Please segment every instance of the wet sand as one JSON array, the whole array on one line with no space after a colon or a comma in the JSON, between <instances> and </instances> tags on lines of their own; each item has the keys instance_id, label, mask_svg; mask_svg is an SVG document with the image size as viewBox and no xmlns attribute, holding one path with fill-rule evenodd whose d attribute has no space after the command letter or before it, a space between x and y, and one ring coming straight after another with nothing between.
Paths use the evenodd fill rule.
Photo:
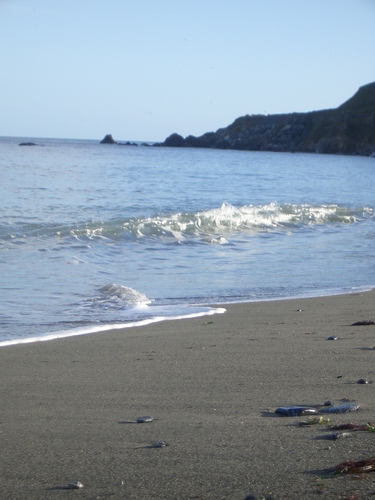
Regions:
<instances>
[{"instance_id":1,"label":"wet sand","mask_svg":"<svg viewBox=\"0 0 375 500\"><path fill-rule=\"evenodd\" d=\"M22 500L69 498L73 495L83 499L243 499L252 493L276 499L344 499L354 495L357 500L368 498L375 492L375 471L355 481L351 475L322 479L324 470L348 459L358 460L375 455L375 433L360 431L338 440L324 439L333 431L322 425L298 428L297 423L309 417L280 417L274 413L278 405L321 405L328 400L339 405L344 398L361 403L359 411L330 416L332 423L351 422L362 424L375 420L375 384L357 384L360 378L375 379L375 326L349 326L356 321L375 319L375 291L331 297L228 305L226 314L177 321L167 321L137 328L111 331L44 342L0 348L1 402L0 425L0 498ZM85 488L70 492L65 488L71 481L81 481ZM152 423L136 424L136 418L145 415L154 416ZM150 447L160 440L170 445L163 448ZM330 336L340 337L335 341L326 340Z\"/></svg>"}]
</instances>

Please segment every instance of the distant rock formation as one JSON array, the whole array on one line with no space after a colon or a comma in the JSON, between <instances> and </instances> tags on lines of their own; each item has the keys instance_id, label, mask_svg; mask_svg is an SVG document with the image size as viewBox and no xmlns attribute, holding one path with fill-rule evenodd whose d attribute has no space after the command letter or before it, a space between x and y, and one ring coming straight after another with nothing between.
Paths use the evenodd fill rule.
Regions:
<instances>
[{"instance_id":1,"label":"distant rock formation","mask_svg":"<svg viewBox=\"0 0 375 500\"><path fill-rule=\"evenodd\" d=\"M111 134L107 134L100 142L100 144L115 144L121 146L138 146L139 144L135 142L129 142L131 141L123 142L118 142L114 140L112 135ZM147 143L143 143L140 145L145 146L149 146L151 145Z\"/></svg>"},{"instance_id":2,"label":"distant rock formation","mask_svg":"<svg viewBox=\"0 0 375 500\"><path fill-rule=\"evenodd\" d=\"M176 133L173 133L166 139L162 145L164 146L173 147L183 147L187 145L184 138L180 135Z\"/></svg>"},{"instance_id":3,"label":"distant rock formation","mask_svg":"<svg viewBox=\"0 0 375 500\"><path fill-rule=\"evenodd\" d=\"M155 145L167 147L190 147L261 151L318 153L335 154L353 154L371 156L375 151L375 82L361 87L354 96L337 108L305 113L296 113L273 115L248 115L237 118L232 124L215 132L209 132L197 137L190 135L185 138L175 132L163 142Z\"/></svg>"},{"instance_id":4,"label":"distant rock formation","mask_svg":"<svg viewBox=\"0 0 375 500\"><path fill-rule=\"evenodd\" d=\"M18 146L35 146L38 144L31 142L23 142L18 144L20 145Z\"/></svg>"},{"instance_id":5,"label":"distant rock formation","mask_svg":"<svg viewBox=\"0 0 375 500\"><path fill-rule=\"evenodd\" d=\"M117 143L118 145L123 146L138 146L138 144L133 142L128 141L124 143Z\"/></svg>"},{"instance_id":6,"label":"distant rock formation","mask_svg":"<svg viewBox=\"0 0 375 500\"><path fill-rule=\"evenodd\" d=\"M100 144L117 144L115 140L113 138L111 134L107 134L100 142Z\"/></svg>"}]
</instances>

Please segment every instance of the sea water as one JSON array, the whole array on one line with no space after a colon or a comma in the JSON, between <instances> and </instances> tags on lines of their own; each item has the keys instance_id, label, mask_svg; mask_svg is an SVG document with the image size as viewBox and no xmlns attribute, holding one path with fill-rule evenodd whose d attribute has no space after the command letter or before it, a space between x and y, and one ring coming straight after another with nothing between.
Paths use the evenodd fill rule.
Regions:
<instances>
[{"instance_id":1,"label":"sea water","mask_svg":"<svg viewBox=\"0 0 375 500\"><path fill-rule=\"evenodd\" d=\"M37 146L18 146L23 138L0 138L0 345L93 332L109 328L143 324L165 318L177 318L224 312L224 303L326 295L369 289L375 286L375 159L366 157L238 151L206 149L108 145L88 140L31 139Z\"/></svg>"}]
</instances>

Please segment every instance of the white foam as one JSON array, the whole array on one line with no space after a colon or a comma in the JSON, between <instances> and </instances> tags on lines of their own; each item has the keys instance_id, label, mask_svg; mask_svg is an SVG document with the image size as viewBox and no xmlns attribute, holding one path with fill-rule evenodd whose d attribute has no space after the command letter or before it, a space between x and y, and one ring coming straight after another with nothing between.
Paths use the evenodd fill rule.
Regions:
<instances>
[{"instance_id":1,"label":"white foam","mask_svg":"<svg viewBox=\"0 0 375 500\"><path fill-rule=\"evenodd\" d=\"M85 328L80 328L69 330L53 332L47 335L27 338L12 340L0 341L0 347L3 347L13 345L47 341L64 338L101 332L111 330L138 327L145 326L154 323L165 321L185 319L195 318L204 316L208 316L216 314L221 314L226 312L226 308L215 308L204 311L183 315L178 315L169 317L163 316L159 316L152 318L133 322L113 324L106 324L98 326L89 326Z\"/></svg>"},{"instance_id":2,"label":"white foam","mask_svg":"<svg viewBox=\"0 0 375 500\"><path fill-rule=\"evenodd\" d=\"M106 298L116 298L129 305L150 304L151 300L147 298L147 296L129 287L121 285L114 284L110 284L98 289Z\"/></svg>"}]
</instances>

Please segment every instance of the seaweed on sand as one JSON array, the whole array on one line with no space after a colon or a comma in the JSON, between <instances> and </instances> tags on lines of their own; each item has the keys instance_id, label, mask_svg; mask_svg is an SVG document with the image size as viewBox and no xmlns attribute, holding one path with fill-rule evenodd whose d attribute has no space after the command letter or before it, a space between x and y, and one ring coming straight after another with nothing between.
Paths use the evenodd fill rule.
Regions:
<instances>
[{"instance_id":1,"label":"seaweed on sand","mask_svg":"<svg viewBox=\"0 0 375 500\"><path fill-rule=\"evenodd\" d=\"M375 456L366 459L357 461L351 460L347 460L342 462L336 466L325 471L332 477L342 474L360 474L364 473L375 472Z\"/></svg>"},{"instance_id":2,"label":"seaweed on sand","mask_svg":"<svg viewBox=\"0 0 375 500\"><path fill-rule=\"evenodd\" d=\"M375 432L375 426L373 423L369 422L369 423L362 425L364 424L357 424L351 423L339 424L334 426L330 426L331 429L338 430L345 430L362 431Z\"/></svg>"}]
</instances>

